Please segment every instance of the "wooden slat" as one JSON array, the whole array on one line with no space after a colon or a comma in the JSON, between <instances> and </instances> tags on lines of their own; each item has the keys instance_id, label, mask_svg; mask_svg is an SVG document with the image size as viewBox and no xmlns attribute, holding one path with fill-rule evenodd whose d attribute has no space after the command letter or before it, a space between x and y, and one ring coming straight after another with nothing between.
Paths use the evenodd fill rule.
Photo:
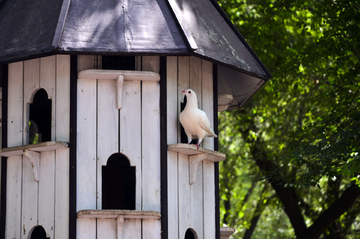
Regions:
<instances>
[{"instance_id":1,"label":"wooden slat","mask_svg":"<svg viewBox=\"0 0 360 239\"><path fill-rule=\"evenodd\" d=\"M9 64L9 71L8 90L9 94L8 95L8 102L12 102L8 109L8 145L9 147L18 145L22 145L23 141L22 136L23 113L23 62L18 62L16 63Z\"/></svg>"},{"instance_id":2,"label":"wooden slat","mask_svg":"<svg viewBox=\"0 0 360 239\"><path fill-rule=\"evenodd\" d=\"M118 152L119 138L119 113L116 107L116 82L109 82L105 80L98 80L98 99L97 106L98 110L97 119L97 158L98 156L97 165L97 209L101 209L102 203L102 166L105 166L109 157L113 154Z\"/></svg>"},{"instance_id":3,"label":"wooden slat","mask_svg":"<svg viewBox=\"0 0 360 239\"><path fill-rule=\"evenodd\" d=\"M96 209L96 169L97 165L96 146L96 115L97 111L96 106L96 98L97 90L96 81L90 81L79 79L78 82L78 96L77 137L77 206L77 210L88 209Z\"/></svg>"},{"instance_id":4,"label":"wooden slat","mask_svg":"<svg viewBox=\"0 0 360 239\"><path fill-rule=\"evenodd\" d=\"M39 79L40 85L39 87L44 89L47 93L48 94L48 98L52 100L52 104L51 123L51 140L53 141L55 140L55 136L56 114L56 62L56 55L52 56L40 58L40 77ZM58 96L61 97L61 95Z\"/></svg>"},{"instance_id":5,"label":"wooden slat","mask_svg":"<svg viewBox=\"0 0 360 239\"><path fill-rule=\"evenodd\" d=\"M177 57L167 57L167 144L173 144L177 143L178 137L177 135L179 122L178 121L178 101L177 74L178 76L177 67ZM167 169L168 191L168 238L178 238L178 161L177 152L168 151L167 163L168 167Z\"/></svg>"},{"instance_id":6,"label":"wooden slat","mask_svg":"<svg viewBox=\"0 0 360 239\"><path fill-rule=\"evenodd\" d=\"M22 193L22 231L21 238L26 239L30 230L36 225L38 225L38 192L39 186L38 188L39 182L34 181L34 177L31 162L23 156L23 160ZM38 153L33 155L32 155L35 160L39 160L40 154Z\"/></svg>"},{"instance_id":7,"label":"wooden slat","mask_svg":"<svg viewBox=\"0 0 360 239\"><path fill-rule=\"evenodd\" d=\"M55 230L54 238L67 238L69 234L69 174L69 148L60 149L56 150L56 154L55 185L55 226L54 230Z\"/></svg>"},{"instance_id":8,"label":"wooden slat","mask_svg":"<svg viewBox=\"0 0 360 239\"><path fill-rule=\"evenodd\" d=\"M189 180L189 163L188 156L183 154L178 154L178 203L179 201L178 210L178 222L179 228L178 233L178 238L184 238L185 232L191 225L191 196ZM178 117L181 111L180 107L182 102L184 102L184 94L180 91L190 88L190 57L178 57ZM180 124L179 122L178 133L178 142L181 142L181 137Z\"/></svg>"},{"instance_id":9,"label":"wooden slat","mask_svg":"<svg viewBox=\"0 0 360 239\"><path fill-rule=\"evenodd\" d=\"M77 227L76 238L79 239L97 239L96 236L96 219L90 218L82 218L77 220Z\"/></svg>"},{"instance_id":10,"label":"wooden slat","mask_svg":"<svg viewBox=\"0 0 360 239\"><path fill-rule=\"evenodd\" d=\"M142 220L140 219L125 219L123 224L123 228L122 237L124 239L141 238L142 232L141 228L140 230L138 229L142 227L141 226Z\"/></svg>"},{"instance_id":11,"label":"wooden slat","mask_svg":"<svg viewBox=\"0 0 360 239\"><path fill-rule=\"evenodd\" d=\"M118 228L117 227L117 220L115 219L103 219L99 218L98 220L97 218L97 232L96 230L97 235L97 239L105 238L108 239L118 239L116 236Z\"/></svg>"},{"instance_id":12,"label":"wooden slat","mask_svg":"<svg viewBox=\"0 0 360 239\"><path fill-rule=\"evenodd\" d=\"M160 194L160 87L159 82L143 82L142 83L142 160L142 210L149 210L160 211L161 209ZM159 221L150 220L141 222L143 225L142 238L146 238L147 234L151 235L153 239L161 238L161 225ZM160 64L160 58L157 56L147 56L142 58L142 69L148 71L159 72Z\"/></svg>"},{"instance_id":13,"label":"wooden slat","mask_svg":"<svg viewBox=\"0 0 360 239\"><path fill-rule=\"evenodd\" d=\"M7 179L6 183L7 187L6 200L6 234L5 238L20 238L21 232L21 198L22 190L21 186L22 182L22 156L13 156L10 161L8 158L7 167Z\"/></svg>"},{"instance_id":14,"label":"wooden slat","mask_svg":"<svg viewBox=\"0 0 360 239\"><path fill-rule=\"evenodd\" d=\"M56 130L55 134L56 138L55 141L62 141L69 142L70 128L70 55L57 55L56 58L56 103L55 101L56 107Z\"/></svg>"},{"instance_id":15,"label":"wooden slat","mask_svg":"<svg viewBox=\"0 0 360 239\"><path fill-rule=\"evenodd\" d=\"M204 193L203 195L204 199L204 238L208 238L210 239L215 238L215 189L214 166L214 162L204 161L203 164L203 171ZM212 63L207 61L202 60L202 74L203 96L203 104L203 109L207 114L209 118L211 124L213 127L213 86ZM206 138L203 143L203 147L207 149L214 150L214 138Z\"/></svg>"},{"instance_id":16,"label":"wooden slat","mask_svg":"<svg viewBox=\"0 0 360 239\"><path fill-rule=\"evenodd\" d=\"M202 86L203 90L202 97L203 98L202 102L202 108L205 113L206 113L212 127L213 129L214 127L214 115L213 98L213 74L212 63L208 61L202 60ZM211 150L214 149L214 138L212 137L208 137L203 140L203 147Z\"/></svg>"},{"instance_id":17,"label":"wooden slat","mask_svg":"<svg viewBox=\"0 0 360 239\"><path fill-rule=\"evenodd\" d=\"M55 206L55 151L48 151L46 152L42 152L40 156L40 177L38 197L39 202L38 215L38 225L42 225L48 235L52 238L54 237L54 233L55 225L54 223L55 219L55 210L54 212ZM57 200L61 200L60 196ZM63 220L62 218L58 220Z\"/></svg>"},{"instance_id":18,"label":"wooden slat","mask_svg":"<svg viewBox=\"0 0 360 239\"><path fill-rule=\"evenodd\" d=\"M192 175L195 175L194 179L195 181L190 187L190 193L191 201L190 205L191 223L191 227L196 233L199 238L203 238L203 179L202 175L203 171L203 165L201 161L197 163L197 167L193 167L190 160L189 175L190 173L190 183L192 183ZM201 72L202 63L201 59L196 57L190 57L190 88L195 91L198 101L198 105L200 109L202 109L203 103L202 95L203 91L202 86L202 70Z\"/></svg>"},{"instance_id":19,"label":"wooden slat","mask_svg":"<svg viewBox=\"0 0 360 239\"><path fill-rule=\"evenodd\" d=\"M40 87L40 60L38 57L37 59L29 60L24 62L24 89L23 87L24 95L23 108L24 112L23 123L23 140L22 144L24 144L24 145L29 143L29 133L28 135L29 127L29 111L30 103L32 103L34 95Z\"/></svg>"},{"instance_id":20,"label":"wooden slat","mask_svg":"<svg viewBox=\"0 0 360 239\"><path fill-rule=\"evenodd\" d=\"M8 160L7 165L7 173L6 211L6 238L20 238L21 232L21 197L22 189L21 191L22 177L22 156L15 156ZM22 134L23 96L22 92L23 80L23 62L9 64L8 98L8 102L12 102L8 109L8 145L11 146L22 144Z\"/></svg>"},{"instance_id":21,"label":"wooden slat","mask_svg":"<svg viewBox=\"0 0 360 239\"><path fill-rule=\"evenodd\" d=\"M141 184L142 180L142 174L141 151L141 85L140 81L124 81L123 107L120 111L120 152L128 157L131 165L136 167L136 195L135 210L141 210L142 206L142 188Z\"/></svg>"},{"instance_id":22,"label":"wooden slat","mask_svg":"<svg viewBox=\"0 0 360 239\"><path fill-rule=\"evenodd\" d=\"M77 213L77 217L80 218L105 218L109 219L114 218L121 216L125 218L129 218L136 219L134 218L147 219L158 219L162 218L160 212L156 211L152 211L132 210L82 210Z\"/></svg>"},{"instance_id":23,"label":"wooden slat","mask_svg":"<svg viewBox=\"0 0 360 239\"><path fill-rule=\"evenodd\" d=\"M54 238L67 238L69 234L69 167L69 148L65 148L56 150L55 181L55 219ZM70 142L70 55L57 55L56 58L56 112L56 119L55 136L57 141L61 141Z\"/></svg>"},{"instance_id":24,"label":"wooden slat","mask_svg":"<svg viewBox=\"0 0 360 239\"><path fill-rule=\"evenodd\" d=\"M66 148L68 147L68 143L67 142L49 141L47 142L42 142L42 143L26 145L18 146L7 148L0 149L0 156L7 157L22 155L26 149L27 150L37 152L42 152L60 149Z\"/></svg>"},{"instance_id":25,"label":"wooden slat","mask_svg":"<svg viewBox=\"0 0 360 239\"><path fill-rule=\"evenodd\" d=\"M115 70L105 70L89 69L91 70L86 70L79 72L78 77L80 79L90 79L94 80L98 79L111 80L116 80L120 74L124 76L124 80L146 81L158 81L160 80L160 76L158 73L150 71L137 71Z\"/></svg>"}]
</instances>

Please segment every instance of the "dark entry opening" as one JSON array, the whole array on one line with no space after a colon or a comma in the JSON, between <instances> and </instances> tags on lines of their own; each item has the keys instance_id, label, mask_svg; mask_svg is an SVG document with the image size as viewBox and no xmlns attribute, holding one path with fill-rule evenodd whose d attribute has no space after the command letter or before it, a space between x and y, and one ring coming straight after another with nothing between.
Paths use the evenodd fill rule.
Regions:
<instances>
[{"instance_id":1,"label":"dark entry opening","mask_svg":"<svg viewBox=\"0 0 360 239\"><path fill-rule=\"evenodd\" d=\"M109 55L106 55L102 56L102 69L122 70L134 70L136 69L136 65L135 56L119 56Z\"/></svg>"},{"instance_id":2,"label":"dark entry opening","mask_svg":"<svg viewBox=\"0 0 360 239\"><path fill-rule=\"evenodd\" d=\"M42 142L51 141L51 122L52 104L51 99L48 99L48 93L43 89L39 89L36 93L33 99L33 103L30 104L29 125L29 144L33 144Z\"/></svg>"},{"instance_id":3,"label":"dark entry opening","mask_svg":"<svg viewBox=\"0 0 360 239\"><path fill-rule=\"evenodd\" d=\"M135 210L135 192L136 182L135 167L130 166L129 160L122 154L118 153L110 156L107 162L107 166L102 166L102 209L122 209Z\"/></svg>"},{"instance_id":4,"label":"dark entry opening","mask_svg":"<svg viewBox=\"0 0 360 239\"><path fill-rule=\"evenodd\" d=\"M46 233L43 227L41 226L37 226L32 230L31 234L30 239L49 239L49 237L46 237Z\"/></svg>"},{"instance_id":5,"label":"dark entry opening","mask_svg":"<svg viewBox=\"0 0 360 239\"><path fill-rule=\"evenodd\" d=\"M185 239L197 239L196 232L195 234L193 230L189 228L189 230L188 228L185 234Z\"/></svg>"}]
</instances>

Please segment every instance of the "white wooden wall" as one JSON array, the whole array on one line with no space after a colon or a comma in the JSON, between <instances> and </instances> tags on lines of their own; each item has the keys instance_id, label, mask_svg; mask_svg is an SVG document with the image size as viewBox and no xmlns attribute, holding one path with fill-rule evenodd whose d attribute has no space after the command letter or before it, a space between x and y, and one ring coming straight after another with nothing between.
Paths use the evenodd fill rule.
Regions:
<instances>
[{"instance_id":1,"label":"white wooden wall","mask_svg":"<svg viewBox=\"0 0 360 239\"><path fill-rule=\"evenodd\" d=\"M21 156L12 156L7 159L6 230L6 238L28 238L29 231L36 225L42 225L46 232L48 237L61 239L68 237L69 188L69 149L63 149L40 153L40 168L39 172L40 182L34 181L33 170L28 158ZM70 100L70 56L64 55L57 55L9 64L8 95L8 147L28 144L28 128L29 106L36 91L41 88L45 89L52 102L52 115L51 140L69 142Z\"/></svg>"},{"instance_id":2,"label":"white wooden wall","mask_svg":"<svg viewBox=\"0 0 360 239\"><path fill-rule=\"evenodd\" d=\"M206 162L201 162L197 171L196 182L192 185L189 184L189 163L188 156L179 153L168 151L168 216L169 220L168 224L169 238L175 238L184 239L187 228L192 228L196 233L199 239L205 238L210 239L215 238L215 204L214 163ZM178 118L180 111L180 103L184 101L184 96L181 91L190 88L196 92L200 109L204 110L213 125L213 74L212 63L195 57L167 57L167 136L168 144L180 143L180 126ZM213 150L214 146L214 138L205 138L201 147Z\"/></svg>"},{"instance_id":3,"label":"white wooden wall","mask_svg":"<svg viewBox=\"0 0 360 239\"><path fill-rule=\"evenodd\" d=\"M77 143L77 211L88 209L101 209L102 166L106 164L110 155L119 152L127 156L130 160L131 166L136 166L136 210L147 210L160 211L160 91L159 82L124 81L123 88L123 108L119 111L116 106L116 81L97 79L99 80L78 79ZM105 238L109 239L116 238L117 226L115 219L99 219L77 218L77 239L98 239ZM123 238L135 238L152 239L161 238L161 225L159 220L125 219L123 227ZM159 72L159 57L142 57L138 68L142 70ZM94 56L78 56L78 71L94 68Z\"/></svg>"}]
</instances>

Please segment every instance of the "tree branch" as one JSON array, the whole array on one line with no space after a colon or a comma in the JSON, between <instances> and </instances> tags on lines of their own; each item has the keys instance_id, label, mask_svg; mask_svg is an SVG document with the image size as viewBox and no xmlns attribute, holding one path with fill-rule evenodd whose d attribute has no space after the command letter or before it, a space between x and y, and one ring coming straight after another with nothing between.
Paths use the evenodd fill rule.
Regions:
<instances>
[{"instance_id":1,"label":"tree branch","mask_svg":"<svg viewBox=\"0 0 360 239\"><path fill-rule=\"evenodd\" d=\"M356 199L360 196L360 189L357 185L353 184L346 189L343 193L340 198L339 198L326 210L321 214L307 230L307 238L319 238L324 231L329 226L333 223L344 213L351 208Z\"/></svg>"}]
</instances>

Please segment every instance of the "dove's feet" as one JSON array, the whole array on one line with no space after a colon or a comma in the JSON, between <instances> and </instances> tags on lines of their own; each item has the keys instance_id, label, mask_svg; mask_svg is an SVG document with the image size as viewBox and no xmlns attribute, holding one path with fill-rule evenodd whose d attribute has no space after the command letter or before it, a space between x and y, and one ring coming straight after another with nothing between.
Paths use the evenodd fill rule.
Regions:
<instances>
[{"instance_id":1,"label":"dove's feet","mask_svg":"<svg viewBox=\"0 0 360 239\"><path fill-rule=\"evenodd\" d=\"M197 148L198 150L199 148L199 143L196 144Z\"/></svg>"}]
</instances>

